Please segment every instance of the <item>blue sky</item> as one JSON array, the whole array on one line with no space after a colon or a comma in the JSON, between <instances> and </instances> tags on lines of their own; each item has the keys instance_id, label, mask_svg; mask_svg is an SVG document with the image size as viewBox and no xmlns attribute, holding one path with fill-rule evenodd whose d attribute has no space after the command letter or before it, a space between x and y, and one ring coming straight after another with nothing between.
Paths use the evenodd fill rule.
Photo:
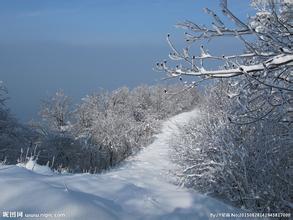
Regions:
<instances>
[{"instance_id":1,"label":"blue sky","mask_svg":"<svg viewBox=\"0 0 293 220\"><path fill-rule=\"evenodd\" d=\"M102 88L111 90L125 85L131 87L145 83L152 84L159 82L163 75L153 72L152 68L157 61L166 58L169 51L165 39L166 33L174 33L175 40L180 42L183 32L174 28L175 23L187 19L197 21L201 23L208 23L209 17L203 13L203 8L207 7L218 10L218 0L212 0L62 0L0 0L0 79L6 83L10 93L9 105L14 113L24 121L28 120L35 116L41 99L51 94L58 89L62 89L76 100L87 94ZM247 6L248 1L238 0L233 0L232 9L245 20L249 11ZM220 51L225 52L238 47L237 43L227 40L218 45L210 45Z\"/></svg>"}]
</instances>

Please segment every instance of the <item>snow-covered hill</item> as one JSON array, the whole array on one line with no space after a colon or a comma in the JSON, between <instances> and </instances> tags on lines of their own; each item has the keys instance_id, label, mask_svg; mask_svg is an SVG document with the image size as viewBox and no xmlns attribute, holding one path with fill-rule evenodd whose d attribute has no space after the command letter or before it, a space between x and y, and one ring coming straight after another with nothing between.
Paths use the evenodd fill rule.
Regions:
<instances>
[{"instance_id":1,"label":"snow-covered hill","mask_svg":"<svg viewBox=\"0 0 293 220\"><path fill-rule=\"evenodd\" d=\"M91 219L95 220L114 219L165 219L169 220L176 219L209 219L211 214L227 212L237 212L235 209L211 198L172 184L173 180L169 172L177 168L170 160L169 149L166 142L178 129L176 125L184 125L193 117L199 117L197 110L193 110L173 117L165 122L162 127L162 131L157 137L153 144L150 145L137 155L130 158L120 167L103 174L96 175L86 174L64 175L50 174L47 169L42 169L38 166L29 166L25 167L15 166L0 166L0 217L7 214L17 214L22 215L34 214L38 215L47 214L47 218L35 218L31 217L31 219L56 219L53 215L61 215L60 219L80 219L84 220ZM38 172L31 171L32 167ZM42 170L47 171L42 174Z\"/></svg>"}]
</instances>

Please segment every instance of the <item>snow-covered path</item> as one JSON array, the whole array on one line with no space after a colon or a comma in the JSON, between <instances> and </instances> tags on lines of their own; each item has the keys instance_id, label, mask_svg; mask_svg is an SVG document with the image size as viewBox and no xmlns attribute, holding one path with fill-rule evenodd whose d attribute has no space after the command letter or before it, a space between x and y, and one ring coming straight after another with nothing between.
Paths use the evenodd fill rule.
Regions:
<instances>
[{"instance_id":1,"label":"snow-covered path","mask_svg":"<svg viewBox=\"0 0 293 220\"><path fill-rule=\"evenodd\" d=\"M0 167L0 219L5 211L18 211L23 212L23 215L32 214L40 215L45 213L49 214L47 218L30 218L33 219L56 219L51 216L59 213L63 217L59 219L94 219L92 220L116 219L209 219L210 213L227 212L235 211L236 210L220 202L213 199L174 185L169 171L177 168L170 160L169 149L167 143L168 139L178 131L177 125L184 125L193 117L198 117L197 109L192 111L180 114L164 122L161 133L159 134L154 142L137 155L127 160L124 165L107 173L96 175L85 174L65 175L44 175L36 173L21 167L13 166L4 166Z\"/></svg>"}]
</instances>

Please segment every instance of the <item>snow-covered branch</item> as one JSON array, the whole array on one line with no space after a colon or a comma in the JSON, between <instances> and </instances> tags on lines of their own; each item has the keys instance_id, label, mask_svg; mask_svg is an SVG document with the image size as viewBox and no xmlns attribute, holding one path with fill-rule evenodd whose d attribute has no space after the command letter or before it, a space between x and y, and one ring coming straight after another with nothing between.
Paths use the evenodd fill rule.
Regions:
<instances>
[{"instance_id":1,"label":"snow-covered branch","mask_svg":"<svg viewBox=\"0 0 293 220\"><path fill-rule=\"evenodd\" d=\"M255 15L250 17L247 21L243 21L229 9L227 0L222 0L220 6L223 16L219 16L216 12L206 7L205 11L213 20L210 27L190 21L185 21L176 26L186 30L185 35L187 46L179 50L171 40L170 33L167 37L167 41L170 46L171 50L169 57L172 61L165 61L157 63L156 70L167 73L167 79L178 77L181 81L184 76L194 76L195 80L189 84L196 85L203 80L214 79L222 79L238 81L238 90L243 90L241 99L244 93L249 104L249 97L254 97L261 93L265 98L270 109L274 106L270 100L274 99L276 94L274 90L278 90L279 95L277 99L283 104L274 110L278 111L282 107L286 113L288 111L288 107L292 101L293 84L292 77L293 55L292 45L293 22L291 18L293 5L291 1L278 2L278 4L274 1L261 1L253 0L252 5L257 11ZM232 37L239 40L243 45L245 49L242 53L236 54L227 54L220 56L216 55L205 46L204 42L216 38L221 38L223 37ZM194 54L192 44L199 41L203 44L199 49L199 54ZM232 24L226 24L221 17L228 17ZM246 105L246 109L252 108Z\"/></svg>"},{"instance_id":2,"label":"snow-covered branch","mask_svg":"<svg viewBox=\"0 0 293 220\"><path fill-rule=\"evenodd\" d=\"M252 77L254 72L262 71L267 70L271 70L281 67L287 66L293 66L293 54L284 54L282 55L278 55L271 58L259 64L249 65L240 65L236 68L227 69L211 70L207 70L202 67L198 67L191 69L183 68L179 68L181 67L171 69L164 65L158 65L158 69L159 68L167 72L172 76L190 75L193 76L204 76L212 78L225 78L237 76L244 74L250 74ZM208 59L225 60L229 62L230 57L236 58L237 57L247 57L254 56L251 54L242 54L244 55L225 57L220 57L212 56L208 55L204 57L194 57L194 59L199 59L201 60Z\"/></svg>"}]
</instances>

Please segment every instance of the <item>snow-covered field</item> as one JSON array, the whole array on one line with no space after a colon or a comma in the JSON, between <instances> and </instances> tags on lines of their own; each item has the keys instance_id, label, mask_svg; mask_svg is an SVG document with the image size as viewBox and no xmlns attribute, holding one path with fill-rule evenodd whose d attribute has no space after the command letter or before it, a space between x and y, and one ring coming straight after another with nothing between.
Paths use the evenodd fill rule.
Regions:
<instances>
[{"instance_id":1,"label":"snow-covered field","mask_svg":"<svg viewBox=\"0 0 293 220\"><path fill-rule=\"evenodd\" d=\"M173 117L165 122L162 127L162 131L154 142L137 155L130 158L121 166L106 173L97 175L85 174L63 175L52 173L47 169L32 162L25 167L17 166L0 166L0 218L7 214L28 216L32 214L44 217L30 217L25 219L54 219L59 215L60 219L77 219L81 220L92 219L164 219L168 220L177 219L210 219L211 214L227 212L237 212L237 210L211 198L172 184L173 180L169 172L177 168L170 160L168 146L166 142L177 130L177 124L183 125L187 123L191 117L199 117L197 110L183 113Z\"/></svg>"}]
</instances>

